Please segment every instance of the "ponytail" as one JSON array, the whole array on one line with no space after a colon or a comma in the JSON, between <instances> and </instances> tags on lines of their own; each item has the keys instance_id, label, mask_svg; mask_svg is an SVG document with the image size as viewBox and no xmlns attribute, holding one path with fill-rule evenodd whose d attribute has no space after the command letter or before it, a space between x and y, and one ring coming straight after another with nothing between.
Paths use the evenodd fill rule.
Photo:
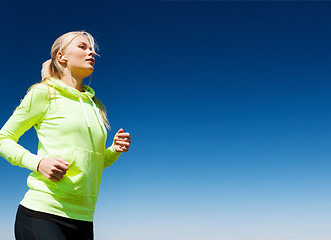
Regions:
<instances>
[{"instance_id":1,"label":"ponytail","mask_svg":"<svg viewBox=\"0 0 331 240\"><path fill-rule=\"evenodd\" d=\"M41 76L42 74L42 80L48 77L51 77L52 76L51 72L51 68L50 70L51 66L52 60L50 59L46 61L42 64Z\"/></svg>"},{"instance_id":2,"label":"ponytail","mask_svg":"<svg viewBox=\"0 0 331 240\"><path fill-rule=\"evenodd\" d=\"M60 79L63 77L63 67L57 60L52 58L44 62L42 65L41 76L42 74L42 82L45 78L50 77L54 77Z\"/></svg>"}]
</instances>

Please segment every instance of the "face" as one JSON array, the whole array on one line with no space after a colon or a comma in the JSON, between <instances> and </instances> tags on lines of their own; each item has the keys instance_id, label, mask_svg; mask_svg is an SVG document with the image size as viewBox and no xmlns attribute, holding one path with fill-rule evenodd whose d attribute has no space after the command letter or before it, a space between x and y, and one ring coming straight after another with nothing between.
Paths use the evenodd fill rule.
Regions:
<instances>
[{"instance_id":1,"label":"face","mask_svg":"<svg viewBox=\"0 0 331 240\"><path fill-rule=\"evenodd\" d=\"M94 56L94 52L90 43L88 39L81 35L77 35L72 41L64 50L62 54L62 56L66 58L66 62L70 67L72 74L79 74L83 77L87 77L88 76L93 72L94 68L95 61Z\"/></svg>"}]
</instances>

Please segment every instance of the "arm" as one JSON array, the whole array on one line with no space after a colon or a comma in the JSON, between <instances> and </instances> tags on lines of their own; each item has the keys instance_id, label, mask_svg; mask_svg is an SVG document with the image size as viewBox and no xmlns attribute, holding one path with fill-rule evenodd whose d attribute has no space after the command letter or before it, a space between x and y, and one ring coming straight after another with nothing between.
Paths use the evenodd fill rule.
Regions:
<instances>
[{"instance_id":1,"label":"arm","mask_svg":"<svg viewBox=\"0 0 331 240\"><path fill-rule=\"evenodd\" d=\"M47 86L40 84L31 89L24 98L21 103L16 109L12 115L5 124L0 131L0 155L12 164L27 168L33 171L37 171L38 165L42 158L41 156L38 156L32 153L17 143L20 137L29 129L34 125L41 121L48 107L48 101L47 97L48 93Z\"/></svg>"}]
</instances>

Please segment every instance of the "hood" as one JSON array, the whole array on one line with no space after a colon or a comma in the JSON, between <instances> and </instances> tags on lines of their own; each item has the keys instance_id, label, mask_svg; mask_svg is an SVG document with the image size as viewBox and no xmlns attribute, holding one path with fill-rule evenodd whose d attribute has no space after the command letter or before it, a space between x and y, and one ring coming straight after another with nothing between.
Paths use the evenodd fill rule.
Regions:
<instances>
[{"instance_id":1,"label":"hood","mask_svg":"<svg viewBox=\"0 0 331 240\"><path fill-rule=\"evenodd\" d=\"M62 81L58 79L51 77L50 77L45 80L45 81L48 85L53 87L62 93L66 95L68 95L72 97L78 98L80 97L84 99L88 98L92 99L95 95L95 94L94 90L90 87L85 85L83 85L83 92L78 91L76 88L69 86Z\"/></svg>"},{"instance_id":2,"label":"hood","mask_svg":"<svg viewBox=\"0 0 331 240\"><path fill-rule=\"evenodd\" d=\"M63 94L64 95L68 97L74 98L78 98L79 101L84 115L87 126L89 128L91 127L84 103L83 99L91 102L92 103L92 107L98 119L100 126L101 124L104 129L104 126L102 118L100 115L99 110L92 98L96 95L95 94L94 90L90 87L85 85L83 85L83 92L78 91L76 88L69 86L62 81L58 79L52 77L48 77L45 81L49 86L53 87Z\"/></svg>"}]
</instances>

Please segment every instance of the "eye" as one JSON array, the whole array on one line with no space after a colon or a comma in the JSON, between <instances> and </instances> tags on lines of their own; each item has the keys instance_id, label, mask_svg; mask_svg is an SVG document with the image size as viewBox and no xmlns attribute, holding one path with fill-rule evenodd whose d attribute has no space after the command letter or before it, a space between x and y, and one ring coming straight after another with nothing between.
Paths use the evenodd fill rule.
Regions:
<instances>
[{"instance_id":1,"label":"eye","mask_svg":"<svg viewBox=\"0 0 331 240\"><path fill-rule=\"evenodd\" d=\"M84 49L85 49L85 46L84 45L80 45L79 48Z\"/></svg>"}]
</instances>

